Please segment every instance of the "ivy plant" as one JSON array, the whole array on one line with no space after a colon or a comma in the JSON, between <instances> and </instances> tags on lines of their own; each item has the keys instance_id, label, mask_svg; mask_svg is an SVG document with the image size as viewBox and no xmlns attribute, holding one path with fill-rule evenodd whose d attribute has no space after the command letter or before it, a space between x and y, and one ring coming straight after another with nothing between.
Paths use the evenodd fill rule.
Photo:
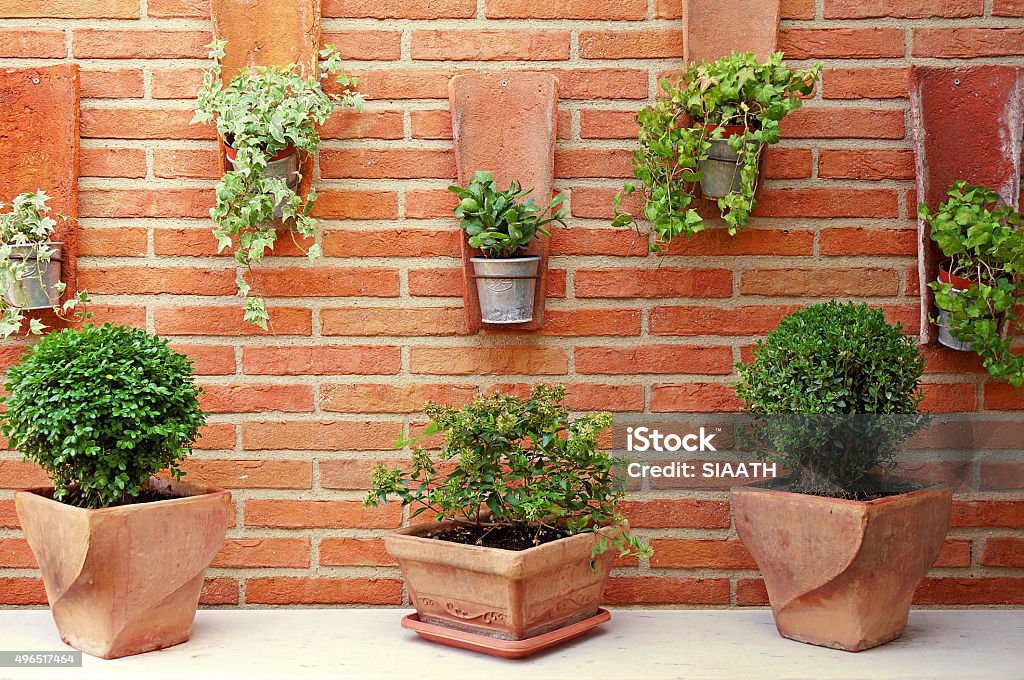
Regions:
<instances>
[{"instance_id":1,"label":"ivy plant","mask_svg":"<svg viewBox=\"0 0 1024 680\"><path fill-rule=\"evenodd\" d=\"M323 124L337 107L361 109L363 99L354 89L357 79L339 72L341 58L331 44L319 52L319 73L314 77L303 77L296 66L242 68L226 86L222 81L222 63L227 42L219 41L208 46L213 64L206 74L198 95L198 105L192 124L215 123L219 135L236 154L231 168L216 186L216 204L210 211L220 252L236 244L235 259L244 269L236 280L240 295L246 298L245 319L265 329L269 320L264 301L251 270L277 242L275 211L303 237L314 238L316 222L311 213L317 197L313 188L303 197L289 186L285 178L266 176L268 162L282 152L315 153L320 143L317 125ZM340 94L326 93L322 86L332 75L342 90ZM314 243L306 252L311 260L320 257L320 247Z\"/></svg>"},{"instance_id":2,"label":"ivy plant","mask_svg":"<svg viewBox=\"0 0 1024 680\"><path fill-rule=\"evenodd\" d=\"M756 418L748 433L761 455L789 470L793 491L841 497L864 488L874 470L892 470L903 441L928 421L918 413L922 397L918 387L925 363L913 338L904 334L901 325L886 322L883 311L863 304L830 302L808 306L789 315L754 348L752 362L738 364L739 381L734 385L746 411Z\"/></svg>"},{"instance_id":3,"label":"ivy plant","mask_svg":"<svg viewBox=\"0 0 1024 680\"><path fill-rule=\"evenodd\" d=\"M43 275L56 251L48 247L56 228L58 219L71 219L61 215L51 214L47 204L50 198L42 189L33 192L23 193L14 198L9 207L0 202L0 291L9 291L23 285L24 280L34 277L43 286ZM5 294L0 300L0 337L7 338L19 332L23 326L25 318L25 310L12 303ZM89 312L77 309L79 304L87 304L89 300L87 291L80 291L61 304L55 305L53 311L60 318L66 321L79 321L89 318ZM29 322L28 333L38 335L48 327L39 319L33 317ZM62 296L67 285L60 280L56 285L57 296ZM33 248L33 256L28 258L14 255L24 255L25 246Z\"/></svg>"},{"instance_id":4,"label":"ivy plant","mask_svg":"<svg viewBox=\"0 0 1024 680\"><path fill-rule=\"evenodd\" d=\"M420 438L400 441L399 446L413 446L411 470L379 463L372 474L372 487L365 499L366 506L377 507L396 497L405 506L413 506L412 518L429 511L436 519L476 525L549 529L563 525L570 535L594 531L599 527L625 521L615 507L623 494L621 477L613 475L614 459L598 447L598 436L613 423L610 413L596 413L572 419L563 403L564 386L534 386L528 399L500 393L480 397L460 409L428 403L425 411L431 422ZM602 536L595 545L595 555L605 551L610 541L623 554L647 554L649 550L627 531L609 538ZM416 444L424 437L443 432L445 439L438 460Z\"/></svg>"},{"instance_id":5,"label":"ivy plant","mask_svg":"<svg viewBox=\"0 0 1024 680\"><path fill-rule=\"evenodd\" d=\"M707 160L712 140L728 137L728 144L738 155L741 188L719 199L717 203L730 234L745 226L756 203L754 196L758 178L758 167L764 147L780 142L779 122L789 113L802 105L802 97L810 94L821 73L821 64L793 71L787 66L780 51L761 63L755 53L733 53L714 62L692 63L675 83L666 78L661 79L662 94L655 103L639 112L639 149L634 152L632 163L635 182L629 182L614 200L614 226L637 225L637 218L622 210L622 197L638 193L643 201L640 219L648 221L656 237L651 250L660 251L679 235L691 236L706 227L693 204L696 186L702 177L702 164ZM741 134L726 136L724 126L741 126Z\"/></svg>"},{"instance_id":6,"label":"ivy plant","mask_svg":"<svg viewBox=\"0 0 1024 680\"><path fill-rule=\"evenodd\" d=\"M453 185L448 189L461 200L454 210L455 216L459 218L461 226L469 236L469 243L472 247L480 249L486 258L511 258L540 234L551 236L545 227L553 221L565 226L563 219L566 212L560 206L564 198L559 192L543 211L533 198L527 198L533 189L523 189L518 181L513 180L509 188L499 192L492 172L476 171L468 187Z\"/></svg>"},{"instance_id":7,"label":"ivy plant","mask_svg":"<svg viewBox=\"0 0 1024 680\"><path fill-rule=\"evenodd\" d=\"M1021 214L1008 205L1002 204L996 192L981 186L972 186L961 180L954 183L948 192L948 199L932 214L923 203L918 208L918 216L930 225L932 238L947 259L948 273L973 282L967 290L958 290L950 283L930 282L937 307L946 312L950 334L958 340L971 343L971 348L982 357L984 366L994 377L1006 380L1019 389L1024 383L1024 354L1013 352L1013 345L1024 324L1024 280L1024 232L1021 228Z\"/></svg>"},{"instance_id":8,"label":"ivy plant","mask_svg":"<svg viewBox=\"0 0 1024 680\"><path fill-rule=\"evenodd\" d=\"M149 476L166 468L179 480L183 474L178 465L189 451L206 419L197 401L201 390L194 385L191 360L169 348L167 341L135 328L107 324L53 332L28 350L21 362L8 369L2 431L12 447L40 465L55 482L54 498L83 508L99 508L128 502L140 494Z\"/></svg>"}]
</instances>

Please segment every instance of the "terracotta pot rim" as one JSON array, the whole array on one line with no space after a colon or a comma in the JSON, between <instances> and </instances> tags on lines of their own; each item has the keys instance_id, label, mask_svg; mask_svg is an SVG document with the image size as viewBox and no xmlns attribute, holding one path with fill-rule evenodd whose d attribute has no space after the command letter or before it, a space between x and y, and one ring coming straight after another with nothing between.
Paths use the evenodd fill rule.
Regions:
<instances>
[{"instance_id":1,"label":"terracotta pot rim","mask_svg":"<svg viewBox=\"0 0 1024 680\"><path fill-rule=\"evenodd\" d=\"M300 152L293 146L288 146L278 152L273 156L267 159L268 162L272 162L285 159ZM229 161L233 161L237 155L237 150L233 148L230 144L224 141L225 153Z\"/></svg>"},{"instance_id":2,"label":"terracotta pot rim","mask_svg":"<svg viewBox=\"0 0 1024 680\"><path fill-rule=\"evenodd\" d=\"M76 511L98 515L115 511L136 510L147 508L166 508L170 504L177 506L185 504L206 501L211 497L231 496L230 491L217 487L195 484L187 482L175 482L171 479L159 477L152 477L151 479L173 482L179 488L198 491L198 493L182 497L144 503L132 503L101 508L83 508L52 499L53 487L37 487L17 490L14 495L28 495L37 497L45 503L55 504L72 512Z\"/></svg>"},{"instance_id":3,"label":"terracotta pot rim","mask_svg":"<svg viewBox=\"0 0 1024 680\"><path fill-rule=\"evenodd\" d=\"M724 132L722 139L726 139L730 137L742 134L749 130L754 129L748 126L737 124L712 124L701 121L696 121L696 123L710 133L717 128L722 128Z\"/></svg>"},{"instance_id":4,"label":"terracotta pot rim","mask_svg":"<svg viewBox=\"0 0 1024 680\"><path fill-rule=\"evenodd\" d=\"M918 490L887 496L881 498L865 501L814 495L776 489L769 489L754 485L739 485L730 488L730 493L755 493L773 495L799 496L811 499L811 502L817 502L833 504L844 504L858 506L873 507L898 502L911 497L935 493L952 493L949 486L941 483L937 483Z\"/></svg>"}]
</instances>

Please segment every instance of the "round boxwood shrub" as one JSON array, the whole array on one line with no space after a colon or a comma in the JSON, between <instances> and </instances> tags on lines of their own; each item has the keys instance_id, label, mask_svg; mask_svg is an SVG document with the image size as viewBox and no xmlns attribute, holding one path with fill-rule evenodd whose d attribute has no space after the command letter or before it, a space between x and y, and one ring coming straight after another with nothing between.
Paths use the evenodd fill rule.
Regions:
<instances>
[{"instance_id":1,"label":"round boxwood shrub","mask_svg":"<svg viewBox=\"0 0 1024 680\"><path fill-rule=\"evenodd\" d=\"M735 386L747 412L755 415L755 444L763 457L775 460L791 473L788 482L793 491L857 498L878 485L877 473L893 469L900 445L925 422L918 414L922 396L917 388L925 365L914 339L903 334L902 326L886 322L882 310L859 304L832 301L801 309L787 316L755 348L752 362L738 365L740 380Z\"/></svg>"},{"instance_id":2,"label":"round boxwood shrub","mask_svg":"<svg viewBox=\"0 0 1024 680\"><path fill-rule=\"evenodd\" d=\"M134 328L106 324L54 332L30 349L19 364L11 367L7 375L3 434L10 439L10 445L41 466L55 482L54 498L80 507L99 508L129 502L138 496L149 476L165 468L180 480L179 463L188 453L206 419L197 402L201 390L193 384L191 360L169 348L166 341Z\"/></svg>"}]
</instances>

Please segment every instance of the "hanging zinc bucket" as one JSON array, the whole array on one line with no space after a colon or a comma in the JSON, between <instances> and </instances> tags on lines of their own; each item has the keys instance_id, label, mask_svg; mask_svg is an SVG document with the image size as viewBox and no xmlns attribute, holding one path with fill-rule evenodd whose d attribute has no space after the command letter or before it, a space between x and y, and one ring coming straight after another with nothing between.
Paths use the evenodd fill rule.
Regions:
<instances>
[{"instance_id":1,"label":"hanging zinc bucket","mask_svg":"<svg viewBox=\"0 0 1024 680\"><path fill-rule=\"evenodd\" d=\"M742 189L741 167L738 163L739 157L737 152L729 146L728 141L730 137L743 134L747 128L738 125L722 126L722 138L716 139L709 137L717 126L704 125L707 132L710 145L707 158L700 163L701 178L700 183L702 192L705 197L716 199L724 197L732 192L738 192Z\"/></svg>"},{"instance_id":2,"label":"hanging zinc bucket","mask_svg":"<svg viewBox=\"0 0 1024 680\"><path fill-rule=\"evenodd\" d=\"M937 322L938 330L937 338L940 344L951 349L962 351L972 351L972 343L958 340L949 332L949 312L940 309ZM952 275L941 267L937 281L943 284L947 283L953 285L953 294L955 295L970 287L973 283L960 277Z\"/></svg>"},{"instance_id":3,"label":"hanging zinc bucket","mask_svg":"<svg viewBox=\"0 0 1024 680\"><path fill-rule=\"evenodd\" d=\"M299 182L299 174L300 164L299 153L292 147L288 147L277 154L268 161L264 176L269 179L278 178L284 178L288 187L296 192ZM229 162L234 166L237 151L228 146L226 155ZM274 217L280 219L283 215L282 205L277 205L274 211Z\"/></svg>"},{"instance_id":4,"label":"hanging zinc bucket","mask_svg":"<svg viewBox=\"0 0 1024 680\"><path fill-rule=\"evenodd\" d=\"M495 259L479 257L470 258L473 264L482 322L496 324L506 324L521 323L532 321L535 296L537 285L540 259L537 255L517 258Z\"/></svg>"},{"instance_id":5,"label":"hanging zinc bucket","mask_svg":"<svg viewBox=\"0 0 1024 680\"><path fill-rule=\"evenodd\" d=\"M48 242L43 244L37 244L12 246L9 257L13 260L21 260L24 266L18 280L10 284L4 295L6 301L11 305L26 311L50 309L59 304L60 296L58 285L61 281L62 267L62 242ZM48 260L40 257L41 248L50 254Z\"/></svg>"}]
</instances>

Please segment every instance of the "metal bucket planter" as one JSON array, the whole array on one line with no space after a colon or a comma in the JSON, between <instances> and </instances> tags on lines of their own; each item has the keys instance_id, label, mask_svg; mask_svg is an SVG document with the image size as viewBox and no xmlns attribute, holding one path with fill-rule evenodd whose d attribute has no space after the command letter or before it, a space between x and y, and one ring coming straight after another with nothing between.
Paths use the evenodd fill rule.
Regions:
<instances>
[{"instance_id":1,"label":"metal bucket planter","mask_svg":"<svg viewBox=\"0 0 1024 680\"><path fill-rule=\"evenodd\" d=\"M968 352L972 350L972 343L958 340L949 332L949 312L939 309L937 340L941 345L955 350ZM948 283L953 285L953 295L967 289L973 284L969 280L953 275L941 268L937 281L941 283Z\"/></svg>"},{"instance_id":2,"label":"metal bucket planter","mask_svg":"<svg viewBox=\"0 0 1024 680\"><path fill-rule=\"evenodd\" d=\"M282 178L286 180L286 185L293 191L297 190L299 183L300 158L298 152L293 148L289 147L276 155L269 160L264 174L267 179ZM236 151L228 146L226 155L229 162L234 167ZM274 216L278 219L283 217L282 205L278 204L274 210Z\"/></svg>"},{"instance_id":3,"label":"metal bucket planter","mask_svg":"<svg viewBox=\"0 0 1024 680\"><path fill-rule=\"evenodd\" d=\"M537 255L517 258L493 259L478 257L471 258L474 269L482 322L494 324L512 324L532 321L540 260Z\"/></svg>"},{"instance_id":4,"label":"metal bucket planter","mask_svg":"<svg viewBox=\"0 0 1024 680\"><path fill-rule=\"evenodd\" d=\"M48 242L44 244L12 246L9 257L15 260L23 260L24 268L17 281L11 284L4 294L5 300L11 305L26 311L50 309L59 304L60 296L58 285L61 281L62 265L62 242ZM50 254L48 262L40 259L40 248L45 248Z\"/></svg>"},{"instance_id":5,"label":"metal bucket planter","mask_svg":"<svg viewBox=\"0 0 1024 680\"><path fill-rule=\"evenodd\" d=\"M720 199L733 192L739 192L742 188L741 167L738 162L739 158L738 152L729 146L729 138L743 134L747 129L742 126L723 126L723 136L719 139L708 139L711 146L708 152L708 157L700 163L701 178L700 182L702 193L707 198ZM709 135L718 126L705 126Z\"/></svg>"}]
</instances>

